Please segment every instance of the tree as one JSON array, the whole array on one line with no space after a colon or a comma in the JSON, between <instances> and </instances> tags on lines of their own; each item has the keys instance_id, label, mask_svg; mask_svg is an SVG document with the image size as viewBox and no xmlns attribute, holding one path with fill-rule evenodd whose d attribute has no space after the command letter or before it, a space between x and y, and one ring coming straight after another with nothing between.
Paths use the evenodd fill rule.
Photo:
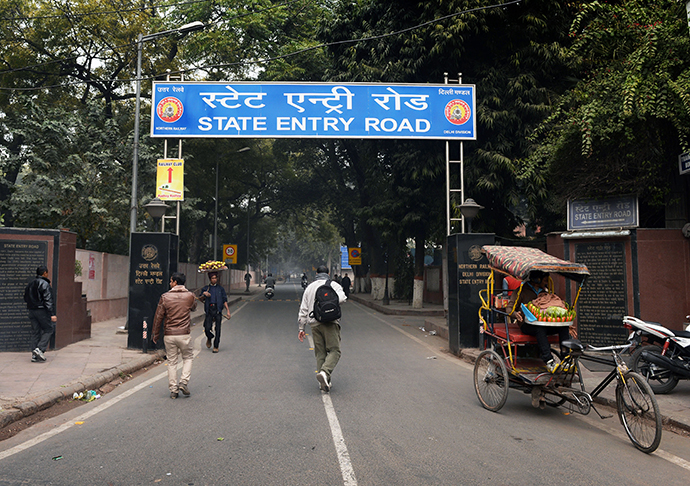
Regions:
<instances>
[{"instance_id":1,"label":"tree","mask_svg":"<svg viewBox=\"0 0 690 486\"><path fill-rule=\"evenodd\" d=\"M119 182L127 178L123 161L129 154L120 142L121 134L116 122L111 118L105 118L99 106L90 105L77 112L59 107L44 109L31 102L25 111L30 114L14 132L25 142L25 148L16 156L10 156L7 161L8 165L21 167L19 179L5 205L15 216L15 224L27 227L67 228L77 233L77 244L82 248L101 248L105 251L127 252L126 229L127 225L128 189Z\"/></svg>"},{"instance_id":2,"label":"tree","mask_svg":"<svg viewBox=\"0 0 690 486\"><path fill-rule=\"evenodd\" d=\"M579 9L570 29L572 45L568 53L573 60L572 70L581 74L577 85L563 94L554 111L535 134L534 139L539 145L520 167L523 180L532 180L534 185L530 193L535 209L547 213L563 214L566 201L571 198L596 197L624 194L638 194L641 204L641 223L645 226L664 226L663 209L675 197L690 189L687 184L683 187L677 176L677 156L690 147L690 42L684 6L672 0L626 0L619 2L578 2Z\"/></svg>"}]
</instances>

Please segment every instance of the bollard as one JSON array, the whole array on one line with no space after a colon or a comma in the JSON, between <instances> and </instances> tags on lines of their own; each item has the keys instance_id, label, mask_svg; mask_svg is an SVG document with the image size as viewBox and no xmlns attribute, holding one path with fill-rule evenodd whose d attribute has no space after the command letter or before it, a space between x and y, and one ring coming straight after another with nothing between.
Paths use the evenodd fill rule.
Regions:
<instances>
[{"instance_id":1,"label":"bollard","mask_svg":"<svg viewBox=\"0 0 690 486\"><path fill-rule=\"evenodd\" d=\"M147 321L143 319L142 336L142 344L143 352L147 354L148 348L148 338Z\"/></svg>"}]
</instances>

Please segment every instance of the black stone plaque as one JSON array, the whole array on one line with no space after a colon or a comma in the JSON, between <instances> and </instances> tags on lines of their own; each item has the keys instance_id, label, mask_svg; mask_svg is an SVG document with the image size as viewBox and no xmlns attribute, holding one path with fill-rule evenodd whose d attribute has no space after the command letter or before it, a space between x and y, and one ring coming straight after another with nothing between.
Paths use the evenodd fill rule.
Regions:
<instances>
[{"instance_id":1,"label":"black stone plaque","mask_svg":"<svg viewBox=\"0 0 690 486\"><path fill-rule=\"evenodd\" d=\"M170 289L170 275L178 270L177 254L178 236L173 234L165 233L132 233L130 248L129 305L128 314L128 348L143 348L144 343L143 334L143 323L145 319L148 327L147 338L147 349L154 347L150 341L154 315L161 295ZM159 349L163 347L163 339L159 339L158 344Z\"/></svg>"},{"instance_id":2,"label":"black stone plaque","mask_svg":"<svg viewBox=\"0 0 690 486\"><path fill-rule=\"evenodd\" d=\"M25 286L35 278L36 268L47 263L48 253L47 241L13 240L0 240L0 351L27 351L31 349L31 326L26 305L23 299Z\"/></svg>"},{"instance_id":3,"label":"black stone plaque","mask_svg":"<svg viewBox=\"0 0 690 486\"><path fill-rule=\"evenodd\" d=\"M449 279L448 306L449 348L454 354L458 354L460 348L473 348L479 345L479 317L478 313L481 306L479 295L480 290L486 288L486 281L490 271L486 257L481 251L482 245L492 245L495 241L495 234L485 234L470 233L466 234L456 234L448 236L448 271Z\"/></svg>"},{"instance_id":4,"label":"black stone plaque","mask_svg":"<svg viewBox=\"0 0 690 486\"><path fill-rule=\"evenodd\" d=\"M626 298L625 251L622 242L595 242L588 244L575 244L575 261L587 265L590 275L581 291L577 307L578 317L578 335L581 341L597 346L605 346L625 343L628 334L622 323L622 318L627 309Z\"/></svg>"}]
</instances>

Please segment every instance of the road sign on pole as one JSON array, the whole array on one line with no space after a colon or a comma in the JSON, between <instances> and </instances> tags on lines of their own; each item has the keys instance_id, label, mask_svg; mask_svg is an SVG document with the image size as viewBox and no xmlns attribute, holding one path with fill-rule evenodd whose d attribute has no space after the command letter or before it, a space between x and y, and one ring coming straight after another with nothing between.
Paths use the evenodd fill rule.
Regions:
<instances>
[{"instance_id":1,"label":"road sign on pole","mask_svg":"<svg viewBox=\"0 0 690 486\"><path fill-rule=\"evenodd\" d=\"M179 201L184 200L184 159L158 159L157 164L156 195L160 200Z\"/></svg>"},{"instance_id":2,"label":"road sign on pole","mask_svg":"<svg viewBox=\"0 0 690 486\"><path fill-rule=\"evenodd\" d=\"M223 246L223 256L224 262L232 264L237 264L237 244L227 244Z\"/></svg>"},{"instance_id":3,"label":"road sign on pole","mask_svg":"<svg viewBox=\"0 0 690 486\"><path fill-rule=\"evenodd\" d=\"M361 248L353 247L349 248L348 249L348 262L350 266L355 265L361 265Z\"/></svg>"}]
</instances>

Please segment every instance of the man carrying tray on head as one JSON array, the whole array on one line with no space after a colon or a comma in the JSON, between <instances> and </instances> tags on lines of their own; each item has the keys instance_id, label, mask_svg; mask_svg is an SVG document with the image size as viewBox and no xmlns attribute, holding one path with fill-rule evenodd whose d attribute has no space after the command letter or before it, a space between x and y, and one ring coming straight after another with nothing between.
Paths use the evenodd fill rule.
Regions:
<instances>
[{"instance_id":1,"label":"man carrying tray on head","mask_svg":"<svg viewBox=\"0 0 690 486\"><path fill-rule=\"evenodd\" d=\"M569 326L554 326L534 325L529 323L521 309L522 306L538 299L549 299L558 302L550 302L556 305L562 306L562 300L556 296L548 295L549 274L539 270L534 270L529 273L529 277L522 285L522 289L513 291L507 309L513 311L511 315L520 326L521 331L525 334L536 337L539 350L540 357L544 362L549 372L554 372L560 361L554 359L548 339L549 335L558 334L560 343L570 338Z\"/></svg>"},{"instance_id":2,"label":"man carrying tray on head","mask_svg":"<svg viewBox=\"0 0 690 486\"><path fill-rule=\"evenodd\" d=\"M227 318L231 318L227 300L227 294L224 288L219 283L219 276L218 272L209 272L208 276L210 283L201 289L201 294L200 299L204 304L205 315L204 328L205 334L207 338L206 347L210 349L213 344L213 353L218 353L220 341L222 324L222 309L224 308L226 312Z\"/></svg>"}]
</instances>

